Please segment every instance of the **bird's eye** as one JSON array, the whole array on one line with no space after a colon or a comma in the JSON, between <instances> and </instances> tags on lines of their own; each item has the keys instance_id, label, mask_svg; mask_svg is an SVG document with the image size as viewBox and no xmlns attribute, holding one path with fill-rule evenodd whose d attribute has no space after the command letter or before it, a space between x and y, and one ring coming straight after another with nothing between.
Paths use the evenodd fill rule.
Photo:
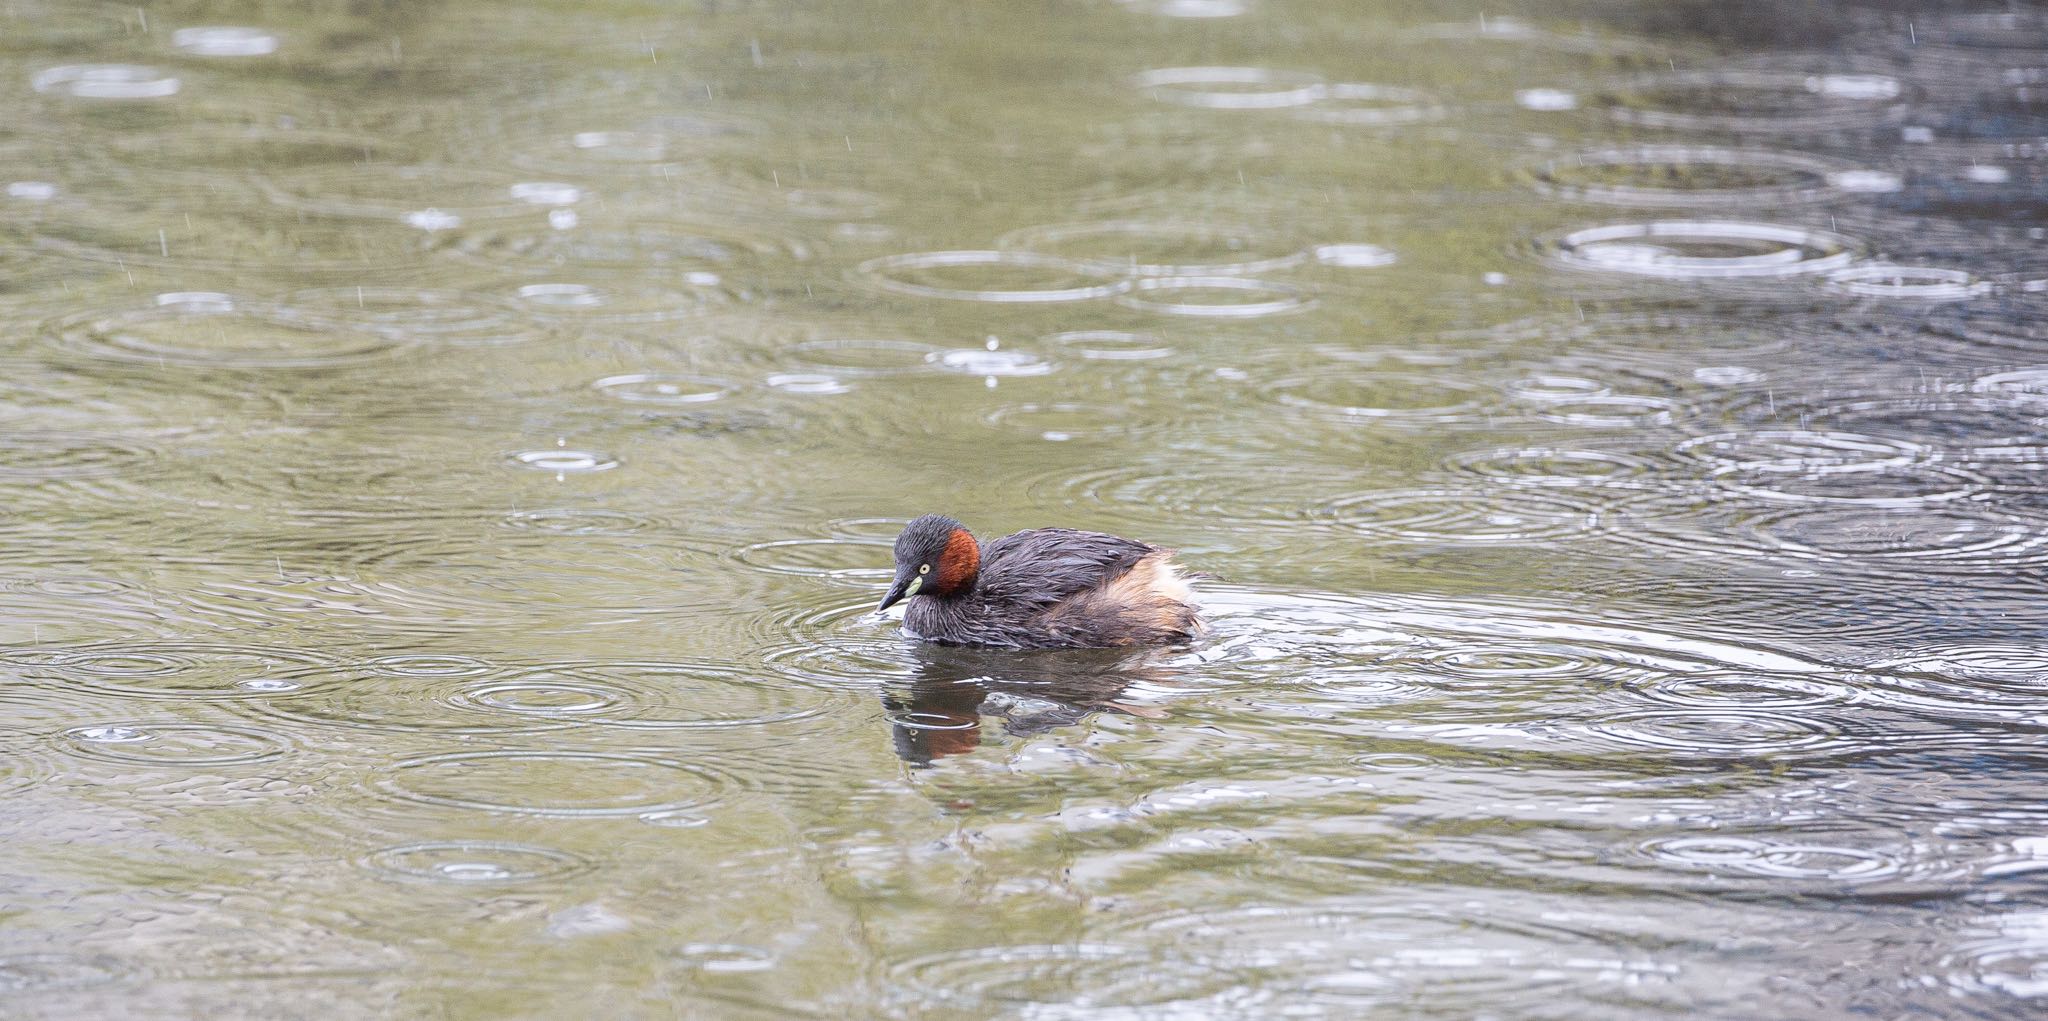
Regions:
<instances>
[{"instance_id":1,"label":"bird's eye","mask_svg":"<svg viewBox=\"0 0 2048 1021\"><path fill-rule=\"evenodd\" d=\"M931 567L929 564L924 564L919 566L918 573L921 575L929 574Z\"/></svg>"}]
</instances>

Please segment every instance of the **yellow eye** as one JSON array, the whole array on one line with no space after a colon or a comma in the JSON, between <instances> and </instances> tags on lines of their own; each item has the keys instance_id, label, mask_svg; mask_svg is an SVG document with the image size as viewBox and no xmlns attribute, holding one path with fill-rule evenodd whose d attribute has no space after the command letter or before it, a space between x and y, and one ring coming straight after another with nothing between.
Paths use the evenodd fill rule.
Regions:
<instances>
[{"instance_id":1,"label":"yellow eye","mask_svg":"<svg viewBox=\"0 0 2048 1021\"><path fill-rule=\"evenodd\" d=\"M921 575L925 575L929 573L931 569L930 564L924 564L919 566L918 573Z\"/></svg>"}]
</instances>

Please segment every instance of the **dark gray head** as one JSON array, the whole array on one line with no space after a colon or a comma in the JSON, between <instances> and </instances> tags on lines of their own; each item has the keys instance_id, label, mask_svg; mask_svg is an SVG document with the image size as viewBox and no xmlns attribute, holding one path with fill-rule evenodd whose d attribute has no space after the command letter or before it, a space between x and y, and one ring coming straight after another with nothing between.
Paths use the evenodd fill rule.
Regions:
<instances>
[{"instance_id":1,"label":"dark gray head","mask_svg":"<svg viewBox=\"0 0 2048 1021\"><path fill-rule=\"evenodd\" d=\"M891 586L878 608L878 612L909 596L921 594L943 597L970 591L978 575L979 559L978 545L971 534L955 519L941 515L926 515L910 522L896 540L894 547L895 575Z\"/></svg>"}]
</instances>

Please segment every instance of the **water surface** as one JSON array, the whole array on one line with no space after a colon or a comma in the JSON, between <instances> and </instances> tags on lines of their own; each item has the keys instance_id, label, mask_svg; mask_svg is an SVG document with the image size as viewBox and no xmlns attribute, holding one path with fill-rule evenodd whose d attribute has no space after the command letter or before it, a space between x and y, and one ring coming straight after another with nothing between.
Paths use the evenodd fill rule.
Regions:
<instances>
[{"instance_id":1,"label":"water surface","mask_svg":"<svg viewBox=\"0 0 2048 1021\"><path fill-rule=\"evenodd\" d=\"M0 1L0 472L0 989L8 1016L553 1017L2031 1017L2048 994L2048 602L2047 20L2019 5L1574 3L1567 8L1212 0L970 5L404 5L370 9ZM874 614L897 529L925 511L953 512L985 535L1056 523L1170 544L1209 581L1210 637L1157 655L993 655L914 647Z\"/></svg>"}]
</instances>

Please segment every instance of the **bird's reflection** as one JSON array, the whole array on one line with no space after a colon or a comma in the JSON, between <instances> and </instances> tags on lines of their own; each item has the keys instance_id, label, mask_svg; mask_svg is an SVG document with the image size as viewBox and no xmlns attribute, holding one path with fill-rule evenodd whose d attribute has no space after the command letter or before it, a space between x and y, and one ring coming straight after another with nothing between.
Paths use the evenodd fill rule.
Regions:
<instances>
[{"instance_id":1,"label":"bird's reflection","mask_svg":"<svg viewBox=\"0 0 2048 1021\"><path fill-rule=\"evenodd\" d=\"M1107 650L1040 652L999 652L919 643L915 651L915 669L907 687L883 692L897 755L914 766L928 766L938 759L971 751L980 745L986 717L997 719L1007 734L1028 735L1078 723L1094 713L1109 712L1151 718L1165 717L1164 709L1132 699L1128 690L1135 684L1169 684L1174 671L1160 662L1160 653Z\"/></svg>"}]
</instances>

